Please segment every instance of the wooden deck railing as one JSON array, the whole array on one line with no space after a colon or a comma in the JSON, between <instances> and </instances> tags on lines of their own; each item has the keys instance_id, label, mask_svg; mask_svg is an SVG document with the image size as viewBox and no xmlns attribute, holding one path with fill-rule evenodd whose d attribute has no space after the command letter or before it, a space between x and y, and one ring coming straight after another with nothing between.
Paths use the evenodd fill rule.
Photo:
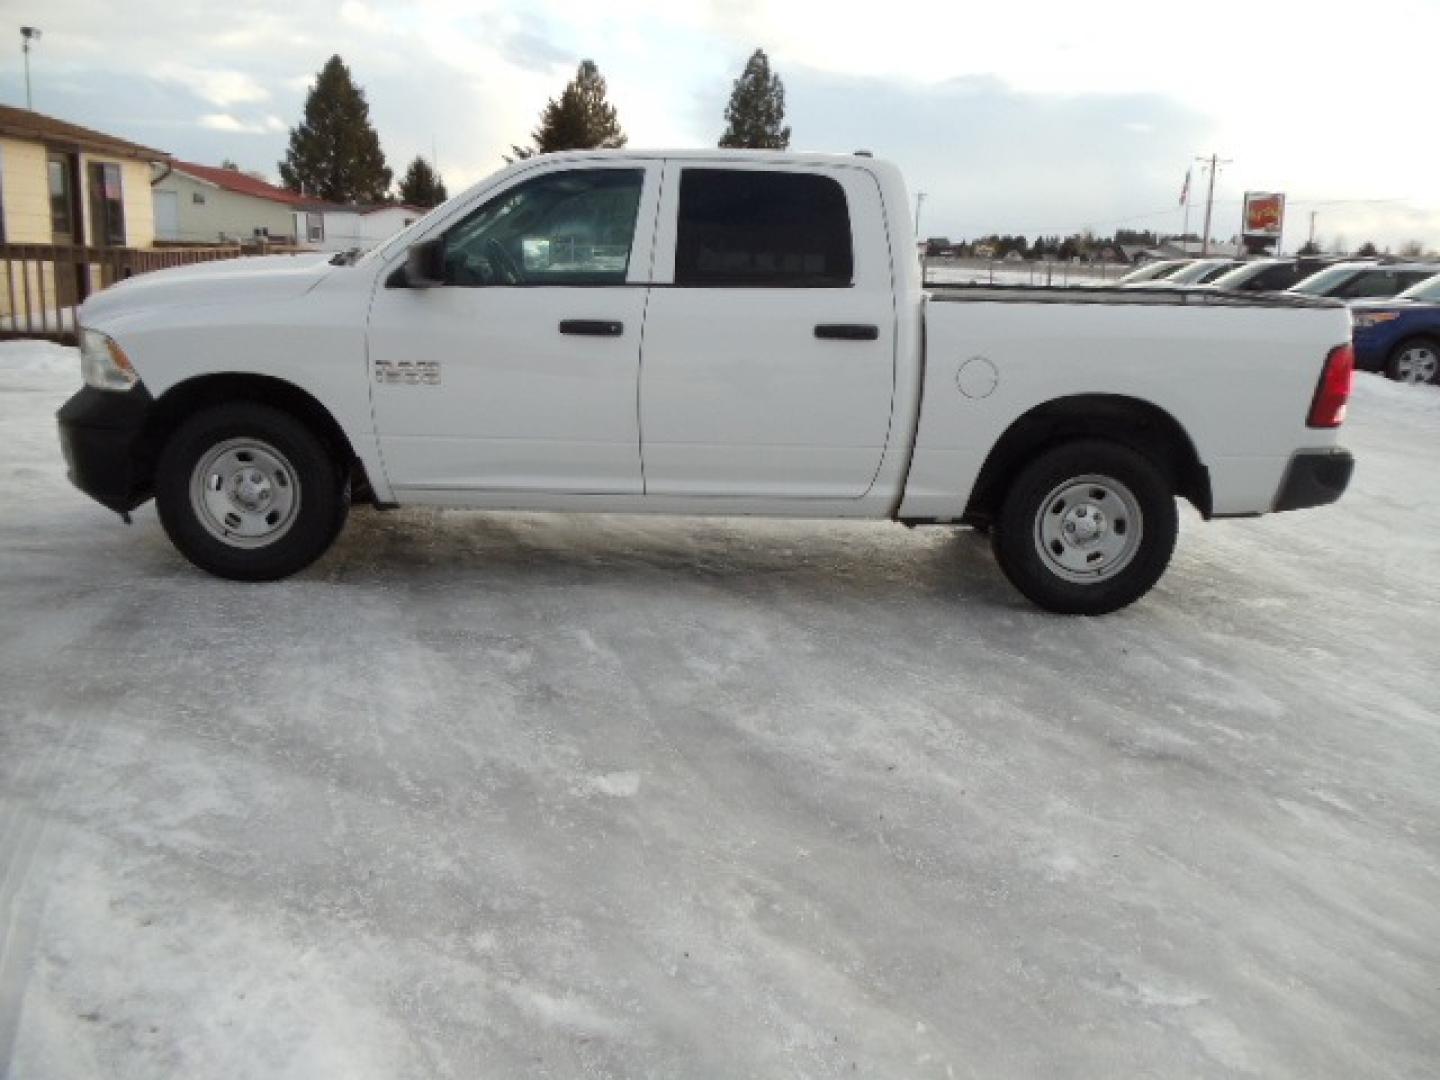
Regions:
<instances>
[{"instance_id":1,"label":"wooden deck railing","mask_svg":"<svg viewBox=\"0 0 1440 1080\"><path fill-rule=\"evenodd\" d=\"M0 243L0 338L43 338L71 344L76 340L75 309L92 293L131 276L163 268L239 257L245 253L239 245L196 248L143 249Z\"/></svg>"}]
</instances>

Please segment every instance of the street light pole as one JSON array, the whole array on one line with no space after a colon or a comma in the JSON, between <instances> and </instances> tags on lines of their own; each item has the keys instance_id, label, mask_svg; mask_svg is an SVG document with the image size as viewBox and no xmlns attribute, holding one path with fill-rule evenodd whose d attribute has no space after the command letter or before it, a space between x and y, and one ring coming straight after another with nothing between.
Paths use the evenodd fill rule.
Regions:
<instances>
[{"instance_id":1,"label":"street light pole","mask_svg":"<svg viewBox=\"0 0 1440 1080\"><path fill-rule=\"evenodd\" d=\"M1199 157L1195 160L1205 163L1209 170L1209 175L1203 231L1201 257L1207 257L1209 249L1214 189L1216 174L1220 166L1232 163L1230 159L1219 159L1217 154L1212 153L1209 158Z\"/></svg>"},{"instance_id":2,"label":"street light pole","mask_svg":"<svg viewBox=\"0 0 1440 1080\"><path fill-rule=\"evenodd\" d=\"M30 54L32 42L40 40L43 32L38 28L29 26L22 26L21 31L24 60L27 110L33 111L30 71Z\"/></svg>"},{"instance_id":3,"label":"street light pole","mask_svg":"<svg viewBox=\"0 0 1440 1080\"><path fill-rule=\"evenodd\" d=\"M916 239L920 237L920 226L921 210L923 202L927 198L927 193L922 191L916 191L915 219L914 223Z\"/></svg>"}]
</instances>

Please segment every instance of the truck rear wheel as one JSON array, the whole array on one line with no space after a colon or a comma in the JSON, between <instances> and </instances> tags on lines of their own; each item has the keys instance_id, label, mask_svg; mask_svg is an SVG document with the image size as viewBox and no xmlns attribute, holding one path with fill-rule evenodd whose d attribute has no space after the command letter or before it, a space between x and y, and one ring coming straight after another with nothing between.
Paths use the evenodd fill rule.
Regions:
<instances>
[{"instance_id":1,"label":"truck rear wheel","mask_svg":"<svg viewBox=\"0 0 1440 1080\"><path fill-rule=\"evenodd\" d=\"M1173 552L1179 524L1174 495L1161 470L1143 455L1127 447L1100 440L1082 440L1063 444L1040 455L1022 470L1008 489L991 533L992 547L1001 569L1015 587L1036 604L1056 613L1098 615L1118 610L1143 596L1164 573Z\"/></svg>"},{"instance_id":2,"label":"truck rear wheel","mask_svg":"<svg viewBox=\"0 0 1440 1080\"><path fill-rule=\"evenodd\" d=\"M258 403L238 402L207 409L186 420L167 441L156 469L155 492L160 520L175 547L194 565L220 577L250 581L275 580L299 572L327 550L345 522L349 505L347 477L324 442L288 413Z\"/></svg>"}]
</instances>

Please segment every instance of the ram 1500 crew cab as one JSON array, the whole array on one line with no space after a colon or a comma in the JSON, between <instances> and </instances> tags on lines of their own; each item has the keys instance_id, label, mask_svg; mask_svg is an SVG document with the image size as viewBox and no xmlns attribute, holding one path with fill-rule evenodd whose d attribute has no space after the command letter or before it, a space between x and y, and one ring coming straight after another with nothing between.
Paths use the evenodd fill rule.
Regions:
<instances>
[{"instance_id":1,"label":"ram 1500 crew cab","mask_svg":"<svg viewBox=\"0 0 1440 1080\"><path fill-rule=\"evenodd\" d=\"M1176 538L1178 496L1207 518L1254 515L1333 502L1347 485L1353 459L1335 444L1351 381L1350 315L1333 301L1214 292L973 287L923 290L905 191L898 169L872 158L761 152L624 152L547 153L505 168L364 255L251 258L142 275L95 295L80 310L84 387L60 411L61 440L74 484L122 514L153 495L169 538L197 566L230 579L276 579L296 572L324 553L343 525L350 502L505 509L870 518L988 528L1002 571L1032 601L1059 612L1105 613L1141 597L1165 570Z\"/></svg>"}]
</instances>

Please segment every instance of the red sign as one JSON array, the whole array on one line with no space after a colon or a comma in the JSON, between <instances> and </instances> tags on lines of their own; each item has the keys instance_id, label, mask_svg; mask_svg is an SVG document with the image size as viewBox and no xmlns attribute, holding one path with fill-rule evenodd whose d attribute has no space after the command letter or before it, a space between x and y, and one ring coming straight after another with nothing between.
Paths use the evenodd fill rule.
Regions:
<instances>
[{"instance_id":1,"label":"red sign","mask_svg":"<svg viewBox=\"0 0 1440 1080\"><path fill-rule=\"evenodd\" d=\"M1285 196L1280 193L1247 192L1245 196L1242 229L1244 236L1271 237L1280 237L1283 225Z\"/></svg>"}]
</instances>

